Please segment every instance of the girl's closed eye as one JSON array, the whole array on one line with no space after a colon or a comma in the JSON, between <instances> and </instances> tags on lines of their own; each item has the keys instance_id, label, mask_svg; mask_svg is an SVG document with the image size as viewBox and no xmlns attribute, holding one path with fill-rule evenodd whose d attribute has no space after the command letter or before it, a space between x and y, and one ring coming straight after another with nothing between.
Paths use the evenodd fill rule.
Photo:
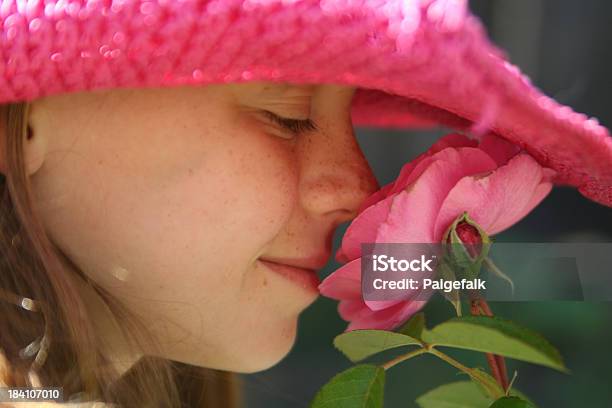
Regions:
<instances>
[{"instance_id":1,"label":"girl's closed eye","mask_svg":"<svg viewBox=\"0 0 612 408\"><path fill-rule=\"evenodd\" d=\"M317 125L310 119L304 119L306 120L298 119L284 118L270 111L264 110L263 113L270 119L284 128L290 131L296 135L306 131L314 131L318 130Z\"/></svg>"}]
</instances>

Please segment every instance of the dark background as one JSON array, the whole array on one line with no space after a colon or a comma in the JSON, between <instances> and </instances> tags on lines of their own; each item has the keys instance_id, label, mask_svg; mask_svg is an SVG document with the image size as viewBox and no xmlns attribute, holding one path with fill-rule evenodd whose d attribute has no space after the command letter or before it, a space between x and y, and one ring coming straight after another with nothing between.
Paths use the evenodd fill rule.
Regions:
<instances>
[{"instance_id":1,"label":"dark background","mask_svg":"<svg viewBox=\"0 0 612 408\"><path fill-rule=\"evenodd\" d=\"M544 93L580 112L596 117L605 127L612 128L611 84L612 62L612 0L482 0L469 2L471 10L482 19L493 42L506 51L511 62L519 66ZM559 348L572 372L568 375L530 364L508 360L509 373L519 370L515 385L542 407L573 407L606 408L612 406L612 303L557 301L552 302L492 303L493 312L540 332ZM352 365L332 344L333 338L344 330L347 324L336 314L337 301L321 297L300 316L297 342L289 355L275 367L259 373L242 376L246 408L307 407L318 389L334 375ZM612 242L612 209L589 201L572 188L557 187L537 208L518 224L496 236L498 241L555 242ZM395 179L402 165L423 151L448 130L440 129L426 132L356 129L358 140L381 186ZM430 356L422 356L387 370L385 408L416 407L414 400L428 390L442 384L468 378L456 374L456 370ZM453 310L444 302L431 302L425 309L430 325L453 316ZM487 367L483 354L469 352L449 353L472 365ZM395 350L366 361L385 361L399 353ZM323 278L340 266L332 260L323 271ZM334 254L345 229L346 225L336 232Z\"/></svg>"}]
</instances>

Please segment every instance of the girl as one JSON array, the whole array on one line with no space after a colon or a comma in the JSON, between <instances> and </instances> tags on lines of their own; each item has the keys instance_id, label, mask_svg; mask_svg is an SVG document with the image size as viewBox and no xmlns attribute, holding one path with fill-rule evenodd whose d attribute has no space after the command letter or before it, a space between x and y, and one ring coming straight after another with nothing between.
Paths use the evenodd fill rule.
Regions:
<instances>
[{"instance_id":1,"label":"girl","mask_svg":"<svg viewBox=\"0 0 612 408\"><path fill-rule=\"evenodd\" d=\"M612 206L612 143L606 130L595 121L559 105L536 90L488 41L462 1L216 1L26 2L10 0L2 4L1 81L0 173L3 193L0 207L2 263L0 277L0 378L7 387L61 387L66 400L90 404L96 401L123 407L239 406L239 394L234 373L251 373L274 366L289 352L295 340L297 316L317 298L317 272L331 256L331 238L336 226L355 217L362 202L380 188L355 140L353 124L401 127L435 122L470 131L476 136L492 131L527 149L541 163L558 171L557 183L575 185L588 198Z\"/></svg>"}]
</instances>

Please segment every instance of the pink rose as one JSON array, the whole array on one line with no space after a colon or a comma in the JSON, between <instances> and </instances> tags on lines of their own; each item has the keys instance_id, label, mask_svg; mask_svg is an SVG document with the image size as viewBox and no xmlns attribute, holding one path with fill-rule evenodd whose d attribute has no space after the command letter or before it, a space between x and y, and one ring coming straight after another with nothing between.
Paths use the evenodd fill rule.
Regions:
<instances>
[{"instance_id":1,"label":"pink rose","mask_svg":"<svg viewBox=\"0 0 612 408\"><path fill-rule=\"evenodd\" d=\"M360 329L394 329L423 307L426 302L421 295L418 300L386 301L363 301L361 291L361 243L440 243L445 231L455 219L465 211L490 236L506 229L524 217L547 196L552 187L553 170L541 166L529 155L510 142L491 134L485 135L480 143L459 134L449 134L438 141L426 152L404 166L396 180L384 186L365 201L344 235L341 247L336 256L336 261L346 263L320 283L320 294L340 301L338 311L341 317L350 323L345 331Z\"/></svg>"}]
</instances>

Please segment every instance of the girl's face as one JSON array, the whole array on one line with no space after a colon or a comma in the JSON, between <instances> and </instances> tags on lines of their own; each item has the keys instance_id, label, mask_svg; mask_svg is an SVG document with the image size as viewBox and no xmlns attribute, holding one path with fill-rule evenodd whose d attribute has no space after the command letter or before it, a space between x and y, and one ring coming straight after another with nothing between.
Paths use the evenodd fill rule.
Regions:
<instances>
[{"instance_id":1,"label":"girl's face","mask_svg":"<svg viewBox=\"0 0 612 408\"><path fill-rule=\"evenodd\" d=\"M162 345L162 357L202 366L240 372L255 372L272 366L287 354L294 343L298 315L317 298L316 283L289 279L259 260L263 258L320 269L330 257L334 228L355 216L360 203L379 187L355 139L350 117L350 106L355 88L335 85L299 86L261 82L145 89L117 89L110 91L55 95L32 102L29 122L39 150L28 158L37 206L52 241L80 270L135 311ZM294 119L312 119L319 129L295 135L273 121L263 111Z\"/></svg>"}]
</instances>

